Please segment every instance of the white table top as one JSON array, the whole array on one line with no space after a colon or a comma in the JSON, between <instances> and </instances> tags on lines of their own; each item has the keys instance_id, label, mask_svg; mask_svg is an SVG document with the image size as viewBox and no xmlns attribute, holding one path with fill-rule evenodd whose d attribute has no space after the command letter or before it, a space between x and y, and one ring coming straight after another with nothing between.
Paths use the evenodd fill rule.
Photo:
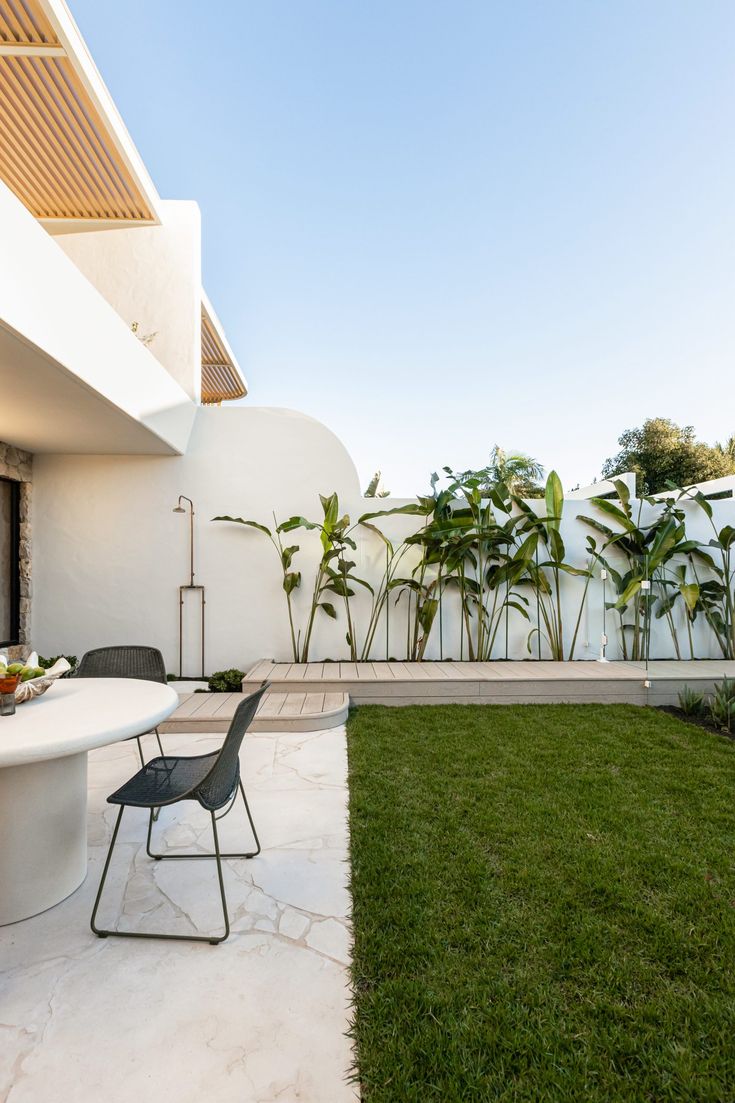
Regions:
<instances>
[{"instance_id":1,"label":"white table top","mask_svg":"<svg viewBox=\"0 0 735 1103\"><path fill-rule=\"evenodd\" d=\"M16 706L16 713L12 716L0 716L0 767L22 765L83 752L148 732L169 716L179 706L178 694L168 686L160 683L131 679L74 678L59 680L40 697Z\"/></svg>"}]
</instances>

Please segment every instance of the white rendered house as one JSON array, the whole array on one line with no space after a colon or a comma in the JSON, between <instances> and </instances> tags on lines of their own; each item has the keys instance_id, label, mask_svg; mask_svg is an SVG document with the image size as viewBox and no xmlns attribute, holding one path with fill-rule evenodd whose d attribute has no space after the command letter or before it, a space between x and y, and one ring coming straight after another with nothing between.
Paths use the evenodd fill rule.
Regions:
<instances>
[{"instance_id":1,"label":"white rendered house","mask_svg":"<svg viewBox=\"0 0 735 1103\"><path fill-rule=\"evenodd\" d=\"M143 640L161 647L172 670L178 661L178 585L188 580L188 526L171 511L181 493L195 501L197 580L207 584L207 623L233 626L207 638L209 668L243 662L277 643L257 580L261 548L254 548L247 573L254 584L241 594L260 623L261 640L250 652L242 646L243 624L233 625L232 580L243 574L243 545L222 532L202 539L209 518L216 512L269 510L285 490L296 508L311 508L315 488L329 486L350 497L360 496L354 466L335 438L315 422L294 413L219 406L247 394L246 382L214 309L201 285L201 216L195 201L161 199L123 124L63 0L0 0L0 519L0 644L26 649L31 642L42 652L78 652L99 644ZM198 667L197 609L187 610L192 616L190 671Z\"/></svg>"}]
</instances>

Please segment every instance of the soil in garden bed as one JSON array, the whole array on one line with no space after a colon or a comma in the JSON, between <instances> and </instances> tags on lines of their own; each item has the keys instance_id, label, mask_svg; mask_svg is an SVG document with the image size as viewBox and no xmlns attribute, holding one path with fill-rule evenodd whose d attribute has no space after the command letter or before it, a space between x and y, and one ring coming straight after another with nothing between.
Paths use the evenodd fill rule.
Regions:
<instances>
[{"instance_id":1,"label":"soil in garden bed","mask_svg":"<svg viewBox=\"0 0 735 1103\"><path fill-rule=\"evenodd\" d=\"M704 715L699 716L686 713L677 706L661 706L656 710L672 716L681 721L687 723L728 739L735 741L735 732L729 732L715 724L708 716Z\"/></svg>"}]
</instances>

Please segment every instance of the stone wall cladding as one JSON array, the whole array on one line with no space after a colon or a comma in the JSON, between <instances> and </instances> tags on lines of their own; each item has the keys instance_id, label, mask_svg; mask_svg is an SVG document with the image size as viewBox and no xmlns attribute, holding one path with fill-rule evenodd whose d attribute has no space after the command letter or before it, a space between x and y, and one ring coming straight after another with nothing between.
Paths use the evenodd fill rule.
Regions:
<instances>
[{"instance_id":1,"label":"stone wall cladding","mask_svg":"<svg viewBox=\"0 0 735 1103\"><path fill-rule=\"evenodd\" d=\"M31 559L31 504L32 482L32 454L0 441L0 476L21 482L20 501L20 629L18 646L9 648L10 658L25 657L30 645L31 604L32 596Z\"/></svg>"}]
</instances>

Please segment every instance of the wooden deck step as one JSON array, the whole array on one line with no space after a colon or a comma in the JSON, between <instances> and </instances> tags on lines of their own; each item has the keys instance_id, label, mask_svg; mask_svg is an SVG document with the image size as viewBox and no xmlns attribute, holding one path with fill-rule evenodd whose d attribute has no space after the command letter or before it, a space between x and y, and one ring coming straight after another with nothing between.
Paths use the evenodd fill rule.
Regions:
<instances>
[{"instance_id":1,"label":"wooden deck step","mask_svg":"<svg viewBox=\"0 0 735 1103\"><path fill-rule=\"evenodd\" d=\"M309 692L272 690L263 698L250 731L316 731L336 727L346 722L350 697L344 692L325 692L318 687L309 686ZM158 729L163 733L218 733L227 731L235 710L244 697L241 693L205 693L188 694L182 697L178 709Z\"/></svg>"}]
</instances>

